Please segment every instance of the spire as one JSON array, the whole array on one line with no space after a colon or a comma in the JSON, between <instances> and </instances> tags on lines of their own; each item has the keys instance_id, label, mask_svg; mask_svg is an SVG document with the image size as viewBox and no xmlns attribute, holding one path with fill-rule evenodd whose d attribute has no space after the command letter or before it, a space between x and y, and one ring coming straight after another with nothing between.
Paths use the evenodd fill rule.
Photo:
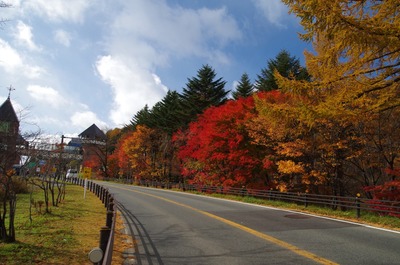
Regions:
<instances>
[{"instance_id":1,"label":"spire","mask_svg":"<svg viewBox=\"0 0 400 265\"><path fill-rule=\"evenodd\" d=\"M9 92L8 93L8 99L10 99L11 90L12 91L16 89L11 86L13 85L11 85L7 88Z\"/></svg>"},{"instance_id":2,"label":"spire","mask_svg":"<svg viewBox=\"0 0 400 265\"><path fill-rule=\"evenodd\" d=\"M18 118L13 107L10 99L8 97L5 102L0 106L0 121L6 121L15 122L19 122Z\"/></svg>"}]
</instances>

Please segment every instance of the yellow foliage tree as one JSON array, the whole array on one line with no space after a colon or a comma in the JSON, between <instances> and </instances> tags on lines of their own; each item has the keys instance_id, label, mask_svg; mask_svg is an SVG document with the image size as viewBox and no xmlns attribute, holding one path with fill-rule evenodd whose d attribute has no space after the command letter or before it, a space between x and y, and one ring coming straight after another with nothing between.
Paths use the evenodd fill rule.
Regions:
<instances>
[{"instance_id":1,"label":"yellow foliage tree","mask_svg":"<svg viewBox=\"0 0 400 265\"><path fill-rule=\"evenodd\" d=\"M387 0L383 1L373 0L354 1L336 0L327 1L315 0L282 0L289 6L290 10L298 16L306 32L300 35L305 41L312 41L316 54L306 52L307 69L313 77L313 83L301 82L279 78L280 85L291 91L297 90L302 95L306 94L320 100L316 113L321 115L334 113L343 117L356 117L361 113L368 111L381 110L396 107L400 104L399 96L400 66L400 6L398 0Z\"/></svg>"},{"instance_id":2,"label":"yellow foliage tree","mask_svg":"<svg viewBox=\"0 0 400 265\"><path fill-rule=\"evenodd\" d=\"M298 116L298 112L294 111L294 107L297 106L298 100L290 95L282 93L278 91L273 91L266 95L260 94L255 94L255 102L258 115L250 121L248 126L249 134L255 143L264 147L269 152L266 152L266 159L274 164L273 169L275 169L271 177L276 188L282 191L318 191L318 186L325 184L327 179L325 175L310 171L316 168L316 156L318 151L317 142L315 135L315 130L311 129L304 124ZM318 179L314 176L318 175Z\"/></svg>"},{"instance_id":3,"label":"yellow foliage tree","mask_svg":"<svg viewBox=\"0 0 400 265\"><path fill-rule=\"evenodd\" d=\"M400 6L398 0L388 0L384 1L372 0L348 1L340 0L325 1L319 0L283 0L289 7L291 11L299 17L305 32L299 35L305 40L312 42L314 47L314 53L305 52L307 69L312 77L311 82L301 81L285 78L276 73L279 87L298 99L284 111L297 114L299 124L307 126L316 132L318 160L325 168L318 169L318 163L314 163L311 172L319 172L317 176L325 176L334 187L334 193L342 194L343 186L352 170L350 162L357 168L355 172L378 171L367 165L361 167L360 161L372 157L384 157L390 169L395 168L393 164L399 151L397 142L390 138L390 144L383 144L382 133L383 127L373 127L373 125L388 126L381 123L381 116L387 116L385 112L391 112L400 105ZM372 155L371 150L377 152ZM375 159L378 165L380 160ZM354 161L358 161L356 166Z\"/></svg>"}]
</instances>

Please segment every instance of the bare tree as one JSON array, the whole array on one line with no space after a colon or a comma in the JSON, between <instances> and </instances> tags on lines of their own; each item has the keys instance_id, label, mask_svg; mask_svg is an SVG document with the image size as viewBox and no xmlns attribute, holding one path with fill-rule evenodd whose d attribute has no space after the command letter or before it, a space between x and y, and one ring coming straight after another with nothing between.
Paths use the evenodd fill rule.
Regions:
<instances>
[{"instance_id":1,"label":"bare tree","mask_svg":"<svg viewBox=\"0 0 400 265\"><path fill-rule=\"evenodd\" d=\"M40 188L43 192L45 209L46 213L50 212L50 205L57 207L58 205L63 199L65 195L65 169L67 164L71 162L67 153L63 153L63 144L54 143L49 139L41 138L40 137L30 143L30 149L28 153L29 157L29 163L32 170L29 171L28 180L29 184Z\"/></svg>"},{"instance_id":2,"label":"bare tree","mask_svg":"<svg viewBox=\"0 0 400 265\"><path fill-rule=\"evenodd\" d=\"M0 1L0 8L7 8L12 7L12 5L3 1ZM0 18L0 27L4 25L7 21L9 21L8 19Z\"/></svg>"},{"instance_id":3,"label":"bare tree","mask_svg":"<svg viewBox=\"0 0 400 265\"><path fill-rule=\"evenodd\" d=\"M15 242L15 231L14 220L16 211L17 199L17 193L24 191L26 191L26 181L16 174L15 164L19 163L22 150L26 149L26 143L20 135L19 133L9 133L13 130L9 130L1 133L0 146L1 150L0 155L0 201L1 205L0 214L0 240L6 242ZM4 123L4 121L0 123Z\"/></svg>"}]
</instances>

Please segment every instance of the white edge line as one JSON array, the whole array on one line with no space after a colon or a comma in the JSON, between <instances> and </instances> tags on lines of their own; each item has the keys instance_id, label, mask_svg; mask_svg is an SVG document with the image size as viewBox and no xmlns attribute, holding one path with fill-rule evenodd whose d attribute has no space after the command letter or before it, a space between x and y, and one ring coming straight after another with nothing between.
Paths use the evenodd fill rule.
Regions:
<instances>
[{"instance_id":1,"label":"white edge line","mask_svg":"<svg viewBox=\"0 0 400 265\"><path fill-rule=\"evenodd\" d=\"M216 200L221 200L223 201L235 203L247 205L279 211L282 211L292 213L300 214L328 220L335 221L343 223L351 224L372 229L399 234L400 234L400 231L392 230L390 229L373 226L366 224L345 220L329 217L317 215L309 213L304 213L304 212L286 209L278 208L277 207L261 205L244 202L233 200L203 195L183 192L181 191L176 191L165 189L161 189L150 187L130 185L128 186L134 187L138 187L142 188L155 190L167 192L183 194L187 195L203 197Z\"/></svg>"},{"instance_id":2,"label":"white edge line","mask_svg":"<svg viewBox=\"0 0 400 265\"><path fill-rule=\"evenodd\" d=\"M244 202L227 199L208 196L197 194L188 193L176 191L147 187L142 187L167 192L170 192L190 195L204 197L217 200L222 200L228 202L233 202L235 203L247 205L270 209L272 210L281 211L300 214L314 217L334 221L351 224L360 226L373 229L400 234L400 231L393 230L369 225L346 220L338 219L330 217L322 216L309 213L304 213L304 212L286 209L278 208L270 206L261 205ZM143 186L132 186L135 187L141 187Z\"/></svg>"}]
</instances>

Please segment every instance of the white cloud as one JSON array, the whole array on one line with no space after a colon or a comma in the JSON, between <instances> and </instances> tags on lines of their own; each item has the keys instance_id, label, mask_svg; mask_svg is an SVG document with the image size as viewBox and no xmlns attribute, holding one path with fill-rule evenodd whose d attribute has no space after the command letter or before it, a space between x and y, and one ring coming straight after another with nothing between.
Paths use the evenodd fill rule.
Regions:
<instances>
[{"instance_id":1,"label":"white cloud","mask_svg":"<svg viewBox=\"0 0 400 265\"><path fill-rule=\"evenodd\" d=\"M168 88L164 85L162 83L160 77L155 74L152 74L152 76L156 85L161 87L166 94L168 92Z\"/></svg>"},{"instance_id":2,"label":"white cloud","mask_svg":"<svg viewBox=\"0 0 400 265\"><path fill-rule=\"evenodd\" d=\"M23 65L23 71L26 77L30 79L35 79L40 77L45 71L44 69L38 66Z\"/></svg>"},{"instance_id":3,"label":"white cloud","mask_svg":"<svg viewBox=\"0 0 400 265\"><path fill-rule=\"evenodd\" d=\"M110 113L110 118L116 125L127 124L136 112L143 108L145 104L152 106L165 96L167 89L157 75L157 67L169 65L170 58L185 59L201 58L213 63L230 64L230 58L222 50L226 44L241 38L242 34L234 18L229 15L226 8L212 9L203 8L199 9L186 9L179 6L169 6L166 1L150 1L146 0L126 1L121 1L122 8L115 15L109 31L109 36L105 38L109 56L103 56L98 59L95 66L97 72L103 81L111 86L114 97L113 107Z\"/></svg>"},{"instance_id":4,"label":"white cloud","mask_svg":"<svg viewBox=\"0 0 400 265\"><path fill-rule=\"evenodd\" d=\"M26 127L32 128L36 128L32 131L40 130L44 132L46 127L57 127L61 125L62 125L66 126L67 124L58 118L51 115L52 114L48 115L44 114L42 115L33 115L29 117L30 118L25 121L27 122Z\"/></svg>"},{"instance_id":5,"label":"white cloud","mask_svg":"<svg viewBox=\"0 0 400 265\"><path fill-rule=\"evenodd\" d=\"M33 66L26 63L17 50L10 46L9 43L1 39L0 40L0 67L4 68L5 71L10 74L21 74L28 78L32 79L40 77L45 71L44 69L38 66Z\"/></svg>"},{"instance_id":6,"label":"white cloud","mask_svg":"<svg viewBox=\"0 0 400 265\"><path fill-rule=\"evenodd\" d=\"M53 88L49 87L45 87L36 85L29 85L27 88L27 92L29 93L31 97L38 101L49 105L53 107L58 108L65 106L65 105L67 101L62 97L58 91Z\"/></svg>"},{"instance_id":7,"label":"white cloud","mask_svg":"<svg viewBox=\"0 0 400 265\"><path fill-rule=\"evenodd\" d=\"M197 10L178 7L171 7L167 5L166 1L143 1L127 1L124 6L123 11L117 15L112 27L113 37L114 38L111 42L111 49L118 50L122 46L136 57L150 59L152 63L158 65L161 57L162 62L171 55L181 57L196 56L209 59L214 57L214 50L218 50L224 45L232 41L240 39L242 35L235 20L230 16L225 8L215 9L210 9L204 8ZM131 50L122 44L125 42L129 42ZM227 58L224 58L224 64Z\"/></svg>"},{"instance_id":8,"label":"white cloud","mask_svg":"<svg viewBox=\"0 0 400 265\"><path fill-rule=\"evenodd\" d=\"M136 64L132 63L128 65L127 62L109 55L99 58L95 66L98 73L104 82L108 83L112 88L114 96L113 109L111 110L110 117L113 122L117 125L127 124L136 112L143 108L145 104L151 106L161 100L166 93L166 88L154 74Z\"/></svg>"},{"instance_id":9,"label":"white cloud","mask_svg":"<svg viewBox=\"0 0 400 265\"><path fill-rule=\"evenodd\" d=\"M19 68L23 65L22 59L18 52L9 45L9 43L1 39L0 40L0 66L4 68L7 72L12 72Z\"/></svg>"},{"instance_id":10,"label":"white cloud","mask_svg":"<svg viewBox=\"0 0 400 265\"><path fill-rule=\"evenodd\" d=\"M34 51L40 51L41 49L34 43L33 38L32 27L28 25L21 21L18 21L17 27L17 31L15 35L15 37L20 44L26 46L29 50Z\"/></svg>"},{"instance_id":11,"label":"white cloud","mask_svg":"<svg viewBox=\"0 0 400 265\"><path fill-rule=\"evenodd\" d=\"M53 21L60 22L62 21L81 22L84 20L84 13L90 6L94 4L92 0L71 0L67 1L63 0L28 0L23 3L25 8L32 11Z\"/></svg>"},{"instance_id":12,"label":"white cloud","mask_svg":"<svg viewBox=\"0 0 400 265\"><path fill-rule=\"evenodd\" d=\"M54 40L58 43L66 47L69 47L71 42L71 35L67 32L63 30L56 30L54 33Z\"/></svg>"},{"instance_id":13,"label":"white cloud","mask_svg":"<svg viewBox=\"0 0 400 265\"><path fill-rule=\"evenodd\" d=\"M84 111L80 112L75 112L72 116L70 120L72 124L73 125L79 128L84 129L85 129L94 123L95 124L100 128L104 128L107 127L107 124L99 119L95 113L90 111Z\"/></svg>"},{"instance_id":14,"label":"white cloud","mask_svg":"<svg viewBox=\"0 0 400 265\"><path fill-rule=\"evenodd\" d=\"M231 91L232 91L236 90L239 84L239 82L240 81L234 80L232 84L232 86Z\"/></svg>"},{"instance_id":15,"label":"white cloud","mask_svg":"<svg viewBox=\"0 0 400 265\"><path fill-rule=\"evenodd\" d=\"M276 25L280 27L286 27L283 25L283 21L288 15L288 10L284 3L280 0L267 0L269 1L261 0L253 0L254 3L256 7L262 11L267 20L271 23Z\"/></svg>"},{"instance_id":16,"label":"white cloud","mask_svg":"<svg viewBox=\"0 0 400 265\"><path fill-rule=\"evenodd\" d=\"M19 7L21 2L21 0L6 0L8 1L4 1L9 4L10 4L14 7Z\"/></svg>"},{"instance_id":17,"label":"white cloud","mask_svg":"<svg viewBox=\"0 0 400 265\"><path fill-rule=\"evenodd\" d=\"M201 30L207 39L208 40L215 40L221 44L225 44L229 41L237 39L241 37L241 33L237 26L236 22L233 18L229 16L225 8L215 9L216 10L211 9L203 8L197 11L199 22L198 22L201 26Z\"/></svg>"}]
</instances>

